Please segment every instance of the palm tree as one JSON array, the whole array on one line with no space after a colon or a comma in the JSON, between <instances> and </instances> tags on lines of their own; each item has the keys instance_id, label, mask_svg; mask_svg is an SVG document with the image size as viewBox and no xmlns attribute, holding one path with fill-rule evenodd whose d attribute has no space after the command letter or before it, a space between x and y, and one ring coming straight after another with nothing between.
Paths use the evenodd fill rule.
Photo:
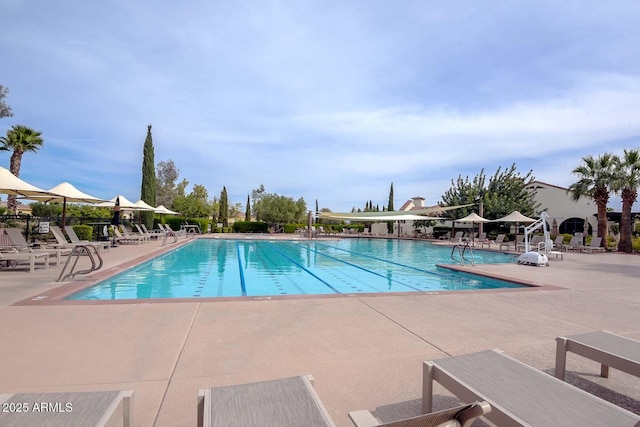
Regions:
<instances>
[{"instance_id":1,"label":"palm tree","mask_svg":"<svg viewBox=\"0 0 640 427\"><path fill-rule=\"evenodd\" d=\"M631 210L633 205L637 199L637 189L640 185L640 150L636 149L627 151L626 148L622 157L615 157L615 166L614 179L612 183L612 188L616 193L620 193L622 200L622 213L620 225L620 238L618 250L622 252L632 252L632 229Z\"/></svg>"},{"instance_id":2,"label":"palm tree","mask_svg":"<svg viewBox=\"0 0 640 427\"><path fill-rule=\"evenodd\" d=\"M574 200L578 200L582 196L588 196L593 198L597 207L598 225L597 230L598 236L602 238L601 246L607 248L607 225L606 210L610 195L611 185L613 178L614 156L608 152L596 158L590 155L582 158L582 163L571 172L578 176L579 180L569 186L569 190Z\"/></svg>"},{"instance_id":3,"label":"palm tree","mask_svg":"<svg viewBox=\"0 0 640 427\"><path fill-rule=\"evenodd\" d=\"M43 143L40 132L26 126L20 125L14 125L11 129L7 131L7 135L0 138L0 151L9 151L13 150L10 160L10 164L9 171L18 178L20 172L22 157L25 152L37 152ZM7 206L8 212L15 214L17 206L16 196L10 195L7 201Z\"/></svg>"}]
</instances>

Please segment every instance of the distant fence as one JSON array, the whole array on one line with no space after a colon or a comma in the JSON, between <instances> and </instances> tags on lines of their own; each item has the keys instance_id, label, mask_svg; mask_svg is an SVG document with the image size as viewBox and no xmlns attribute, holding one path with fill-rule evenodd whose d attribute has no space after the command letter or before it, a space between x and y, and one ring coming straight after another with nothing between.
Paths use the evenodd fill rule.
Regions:
<instances>
[{"instance_id":1,"label":"distant fence","mask_svg":"<svg viewBox=\"0 0 640 427\"><path fill-rule=\"evenodd\" d=\"M39 235L39 224L42 222L47 222L51 225L57 225L62 226L62 220L61 216L49 217L37 217L29 215L0 215L0 229L10 227L20 228L24 234L27 241L31 241L35 236ZM93 235L93 240L100 240L103 226L110 224L111 218L66 217L66 225L88 225L92 226L94 230ZM0 246L6 245L6 238L5 233L0 233ZM122 221L126 225L128 221L126 219Z\"/></svg>"}]
</instances>

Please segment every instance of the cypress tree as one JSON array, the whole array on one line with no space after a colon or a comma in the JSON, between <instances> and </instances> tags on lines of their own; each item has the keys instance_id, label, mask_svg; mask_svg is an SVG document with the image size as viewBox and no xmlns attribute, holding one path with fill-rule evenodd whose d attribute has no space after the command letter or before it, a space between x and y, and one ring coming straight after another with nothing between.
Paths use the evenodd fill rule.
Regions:
<instances>
[{"instance_id":1,"label":"cypress tree","mask_svg":"<svg viewBox=\"0 0 640 427\"><path fill-rule=\"evenodd\" d=\"M226 187L223 187L220 198L220 205L219 220L223 225L223 227L228 227L228 216L229 210L227 192Z\"/></svg>"},{"instance_id":2,"label":"cypress tree","mask_svg":"<svg viewBox=\"0 0 640 427\"><path fill-rule=\"evenodd\" d=\"M394 209L393 200L394 196L393 183L391 183L389 195L389 199L388 204L387 211L393 211ZM393 233L393 222L389 221L390 222L387 222L388 231L389 233Z\"/></svg>"},{"instance_id":3,"label":"cypress tree","mask_svg":"<svg viewBox=\"0 0 640 427\"><path fill-rule=\"evenodd\" d=\"M151 132L152 125L148 125L147 135L144 143L142 171L141 200L142 200L151 206L156 206L156 181L154 155L154 149ZM153 227L154 212L144 211L141 214L141 218L146 227L151 230Z\"/></svg>"},{"instance_id":4,"label":"cypress tree","mask_svg":"<svg viewBox=\"0 0 640 427\"><path fill-rule=\"evenodd\" d=\"M246 208L245 215L245 221L251 221L251 213L250 198L248 194L247 196Z\"/></svg>"}]
</instances>

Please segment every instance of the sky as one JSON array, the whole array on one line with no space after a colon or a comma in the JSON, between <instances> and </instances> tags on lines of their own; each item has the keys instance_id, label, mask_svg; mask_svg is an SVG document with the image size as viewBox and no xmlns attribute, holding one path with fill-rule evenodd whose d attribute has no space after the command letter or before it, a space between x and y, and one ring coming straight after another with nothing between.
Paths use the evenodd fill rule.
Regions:
<instances>
[{"instance_id":1,"label":"sky","mask_svg":"<svg viewBox=\"0 0 640 427\"><path fill-rule=\"evenodd\" d=\"M140 199L142 153L147 127L151 123L156 162L172 160L188 183L206 186L210 198L218 197L225 186L231 203L245 204L250 192L263 184L267 192L305 200L310 211L317 205L337 213L365 207L367 201L386 207L392 182L396 209L413 196L424 196L426 205L436 204L458 176L473 178L483 169L488 177L514 163L523 177L530 169L537 180L566 187L579 179L570 172L587 156L640 148L640 3L633 1L433 1L429 0L367 1L202 1L198 0L138 2L127 0L80 1L4 0L0 3L3 36L0 40L0 84L10 89L7 99L15 117L0 119L0 136L17 123L41 131L45 142L38 153L25 153L19 178L47 190L66 180L92 196L109 199L120 193L132 201ZM0 152L0 165L8 169L10 152ZM610 207L620 210L619 198L613 198Z\"/></svg>"}]
</instances>

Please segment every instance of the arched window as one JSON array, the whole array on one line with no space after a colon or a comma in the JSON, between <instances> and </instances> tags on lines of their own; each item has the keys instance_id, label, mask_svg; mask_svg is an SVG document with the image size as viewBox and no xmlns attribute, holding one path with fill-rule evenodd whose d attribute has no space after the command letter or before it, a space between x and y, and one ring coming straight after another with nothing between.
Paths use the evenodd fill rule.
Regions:
<instances>
[{"instance_id":1,"label":"arched window","mask_svg":"<svg viewBox=\"0 0 640 427\"><path fill-rule=\"evenodd\" d=\"M582 234L584 232L584 228L585 218L570 218L565 220L560 224L559 229L559 233L564 234L569 234L573 235L577 232ZM591 235L592 233L592 228L589 223L588 234Z\"/></svg>"}]
</instances>

